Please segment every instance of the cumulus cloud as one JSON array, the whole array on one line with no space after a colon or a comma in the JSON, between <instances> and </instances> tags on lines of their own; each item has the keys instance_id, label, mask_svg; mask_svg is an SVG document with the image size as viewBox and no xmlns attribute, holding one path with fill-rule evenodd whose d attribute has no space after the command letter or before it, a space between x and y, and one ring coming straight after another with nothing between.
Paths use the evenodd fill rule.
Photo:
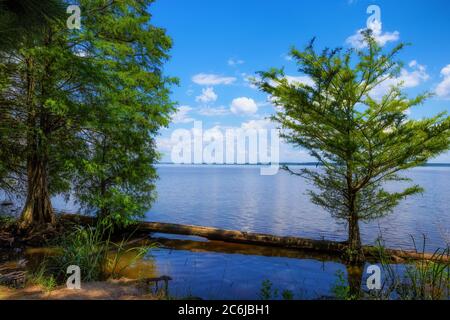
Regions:
<instances>
[{"instance_id":1,"label":"cumulus cloud","mask_svg":"<svg viewBox=\"0 0 450 320\"><path fill-rule=\"evenodd\" d=\"M440 74L443 79L437 86L435 91L436 95L440 98L446 99L450 99L450 64L449 64L441 70Z\"/></svg>"},{"instance_id":2,"label":"cumulus cloud","mask_svg":"<svg viewBox=\"0 0 450 320\"><path fill-rule=\"evenodd\" d=\"M400 37L400 33L398 31L390 32L382 32L382 25L381 21L375 19L369 23L368 28L372 30L372 34L375 40L380 46L384 46L386 43L391 42L398 41ZM346 43L350 45L355 48L362 49L368 46L362 33L366 29L358 29L355 34L351 36L346 39Z\"/></svg>"},{"instance_id":3,"label":"cumulus cloud","mask_svg":"<svg viewBox=\"0 0 450 320\"><path fill-rule=\"evenodd\" d=\"M202 73L195 75L192 77L192 81L197 84L200 85L210 86L219 85L229 85L235 82L237 78L233 77L226 77L214 74L209 74Z\"/></svg>"},{"instance_id":4,"label":"cumulus cloud","mask_svg":"<svg viewBox=\"0 0 450 320\"><path fill-rule=\"evenodd\" d=\"M202 93L201 95L196 97L196 101L199 102L205 103L212 102L216 101L218 97L213 88L211 87L206 88L202 89Z\"/></svg>"},{"instance_id":5,"label":"cumulus cloud","mask_svg":"<svg viewBox=\"0 0 450 320\"><path fill-rule=\"evenodd\" d=\"M256 103L253 99L245 97L241 97L237 98L232 101L230 109L232 113L237 114L246 114L246 115L255 113L258 111L258 107Z\"/></svg>"},{"instance_id":6,"label":"cumulus cloud","mask_svg":"<svg viewBox=\"0 0 450 320\"><path fill-rule=\"evenodd\" d=\"M187 106L180 106L172 117L172 122L176 124L183 123L189 123L194 121L196 119L189 117L189 113L192 109L191 107Z\"/></svg>"},{"instance_id":7,"label":"cumulus cloud","mask_svg":"<svg viewBox=\"0 0 450 320\"><path fill-rule=\"evenodd\" d=\"M412 60L408 65L410 70L403 68L400 73L398 77L388 79L376 87L371 91L371 94L374 98L379 99L389 91L392 86L396 86L400 84L405 88L411 88L416 87L429 79L429 76L426 70L425 66L418 64L416 60Z\"/></svg>"}]
</instances>

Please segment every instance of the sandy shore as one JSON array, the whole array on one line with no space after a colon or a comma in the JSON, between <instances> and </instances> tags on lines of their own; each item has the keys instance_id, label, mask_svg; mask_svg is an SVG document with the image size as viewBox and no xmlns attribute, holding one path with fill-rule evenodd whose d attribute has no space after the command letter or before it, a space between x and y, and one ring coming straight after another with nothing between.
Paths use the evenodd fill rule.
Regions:
<instances>
[{"instance_id":1,"label":"sandy shore","mask_svg":"<svg viewBox=\"0 0 450 320\"><path fill-rule=\"evenodd\" d=\"M16 289L0 286L0 300L157 300L162 298L148 292L150 290L134 280L122 279L120 280L112 280L101 282L84 283L80 290L72 290L65 287L58 287L51 291L47 292L37 285L30 285L20 289Z\"/></svg>"}]
</instances>

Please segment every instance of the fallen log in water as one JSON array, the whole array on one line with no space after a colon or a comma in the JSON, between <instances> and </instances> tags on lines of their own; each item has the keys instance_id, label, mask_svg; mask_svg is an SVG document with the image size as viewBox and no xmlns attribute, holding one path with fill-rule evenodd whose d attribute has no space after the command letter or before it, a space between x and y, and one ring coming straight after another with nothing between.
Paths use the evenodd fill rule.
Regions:
<instances>
[{"instance_id":1,"label":"fallen log in water","mask_svg":"<svg viewBox=\"0 0 450 320\"><path fill-rule=\"evenodd\" d=\"M212 240L267 246L274 246L286 248L316 251L327 253L342 254L348 247L346 242L342 242L323 240L318 240L295 237L277 236L272 235L220 229L208 227L165 223L153 222L139 222L139 229L151 232L155 232L175 234L199 236ZM429 253L420 253L412 251L393 249L384 249L384 254L396 259L433 260L435 256ZM363 246L364 255L373 258L378 258L380 254L379 250L375 247L371 246ZM444 261L450 261L450 256L439 257Z\"/></svg>"},{"instance_id":2,"label":"fallen log in water","mask_svg":"<svg viewBox=\"0 0 450 320\"><path fill-rule=\"evenodd\" d=\"M174 224L169 223L149 222L139 222L139 231L156 232L174 234L200 236L212 240L216 240L239 243L249 244L264 245L307 250L316 250L326 252L333 252L340 253L347 247L345 243L322 240L316 240L294 237L284 237L265 234L254 233L231 230L225 230L216 228L199 226Z\"/></svg>"},{"instance_id":3,"label":"fallen log in water","mask_svg":"<svg viewBox=\"0 0 450 320\"><path fill-rule=\"evenodd\" d=\"M138 222L137 229L143 232L154 232L172 234L197 236L206 238L210 240L217 240L221 241L264 246L280 247L294 249L313 251L338 255L342 255L348 247L347 242L341 242L325 240L317 240L304 238L272 235L231 230L227 230L210 227L177 224L156 222ZM429 253L420 253L412 251L393 249L383 249L384 254L398 261L403 259L422 260L436 260L436 256ZM93 218L77 215L66 214L61 217L69 220L88 224L93 222ZM364 246L363 250L366 257L375 259L379 258L380 252L376 247L370 246ZM439 260L448 262L450 259L450 255L440 256Z\"/></svg>"}]
</instances>

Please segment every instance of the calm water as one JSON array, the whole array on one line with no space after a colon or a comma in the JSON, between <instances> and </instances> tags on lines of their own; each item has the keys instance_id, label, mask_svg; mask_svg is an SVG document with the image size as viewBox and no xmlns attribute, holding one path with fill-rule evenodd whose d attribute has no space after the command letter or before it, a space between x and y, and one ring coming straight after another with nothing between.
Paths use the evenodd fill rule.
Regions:
<instances>
[{"instance_id":1,"label":"calm water","mask_svg":"<svg viewBox=\"0 0 450 320\"><path fill-rule=\"evenodd\" d=\"M258 167L248 166L183 166L161 165L158 169L160 177L158 184L158 200L147 215L146 220L199 225L281 235L300 236L318 239L344 240L346 235L345 225L337 224L326 211L310 203L305 191L310 187L300 178L281 172L274 176L260 176ZM171 293L180 296L192 295L211 299L258 298L263 280L270 280L278 290L291 290L297 298L313 298L330 295L338 271L347 272L343 264L316 257L306 257L278 249L259 249L217 242L204 243L204 239L193 238L191 242L173 242L153 251L146 259L146 271L152 274L169 275L173 278L171 285ZM423 235L426 235L428 252L444 245L450 241L450 168L427 167L410 170L406 175L425 188L425 193L404 200L391 215L375 222L362 224L361 229L364 243L372 245L381 232L387 246L397 248L413 248L412 236L421 244ZM155 235L160 237L191 239L186 237ZM389 185L387 189L394 190L400 185Z\"/></svg>"},{"instance_id":2,"label":"calm water","mask_svg":"<svg viewBox=\"0 0 450 320\"><path fill-rule=\"evenodd\" d=\"M147 220L201 225L280 235L301 236L319 239L344 240L346 236L346 226L337 224L327 212L311 203L305 193L310 187L303 179L280 171L276 176L260 176L258 167L242 166L235 167L213 166L167 166L159 166L158 200L147 215ZM444 246L450 239L450 168L436 168L427 167L410 170L406 175L425 188L425 193L404 200L389 216L367 224L362 224L361 229L363 241L368 244L374 243L381 231L387 246L409 248L413 245L411 236L420 241L424 233L427 237L427 245L431 249ZM396 186L387 186L391 190L395 190Z\"/></svg>"},{"instance_id":3,"label":"calm water","mask_svg":"<svg viewBox=\"0 0 450 320\"><path fill-rule=\"evenodd\" d=\"M147 216L147 220L192 224L282 235L301 236L319 239L344 240L346 235L345 225L339 225L322 209L310 203L305 191L310 187L302 179L282 172L274 176L260 176L258 167L231 167L159 166L158 200ZM179 295L189 294L206 298L241 298L248 299L257 298L263 281L270 280L279 291L289 289L299 298L311 298L331 295L330 290L336 280L336 271L346 272L345 266L337 262L319 260L312 258L294 258L270 256L236 253L220 249L216 252L188 245L184 247L174 244L174 250L160 249L153 251L155 269L158 274L167 274L173 276L172 293ZM443 246L450 240L450 168L418 168L408 172L407 176L425 188L426 192L403 201L390 216L361 226L363 241L368 244L374 243L381 231L386 245L392 247L413 248L411 236L421 242L422 235L426 234L428 251ZM397 187L388 186L392 191Z\"/></svg>"}]
</instances>

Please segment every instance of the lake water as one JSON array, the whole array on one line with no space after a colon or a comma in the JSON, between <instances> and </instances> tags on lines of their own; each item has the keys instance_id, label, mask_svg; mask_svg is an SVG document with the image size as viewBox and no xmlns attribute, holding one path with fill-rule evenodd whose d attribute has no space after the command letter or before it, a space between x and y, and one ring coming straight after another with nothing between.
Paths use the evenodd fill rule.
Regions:
<instances>
[{"instance_id":1,"label":"lake water","mask_svg":"<svg viewBox=\"0 0 450 320\"><path fill-rule=\"evenodd\" d=\"M190 224L287 236L299 236L317 239L344 240L346 236L345 225L337 223L326 211L312 204L305 193L309 187L303 179L281 171L275 176L261 176L258 166L189 166L159 165L158 170L160 178L157 184L158 199L145 218L150 221ZM175 239L164 242L161 248L152 250L145 260L146 273L153 275L170 275L173 279L170 286L172 294L179 296L191 295L209 299L257 299L264 280L270 280L277 290L291 290L297 298L314 298L331 295L331 288L336 280L336 272L348 273L344 264L322 257L306 256L294 251L272 248L261 248L217 242L206 242L205 238L170 236L160 234L154 236ZM402 201L388 217L360 225L364 244L372 244L381 234L387 247L413 249L413 237L421 250L423 236L426 236L427 251L432 251L450 242L450 167L422 167L408 171L406 175L425 188L425 192ZM391 190L396 190L400 184L386 186ZM56 202L62 208L64 204Z\"/></svg>"},{"instance_id":2,"label":"lake water","mask_svg":"<svg viewBox=\"0 0 450 320\"><path fill-rule=\"evenodd\" d=\"M346 225L339 224L324 210L312 204L305 192L309 187L303 179L281 172L274 176L260 176L258 166L184 166L162 165L158 167L160 177L158 184L158 200L147 215L146 220L199 225L280 235L299 236L319 239L344 240L346 236ZM174 279L171 285L172 293L180 295L190 294L205 298L248 299L257 298L263 281L270 280L279 291L289 289L299 298L311 298L330 295L338 271L346 272L346 268L341 263L315 258L277 256L277 248L270 254L258 255L240 250L217 250L213 252L195 245L180 246L175 243L168 249L157 249L152 252L157 273L171 275ZM405 200L387 217L360 226L364 244L373 244L381 232L386 245L395 248L413 248L413 236L420 247L425 234L427 250L432 251L439 247L444 247L450 240L450 167L423 167L408 171L406 175L425 188L425 192ZM393 191L400 185L386 186Z\"/></svg>"},{"instance_id":3,"label":"lake water","mask_svg":"<svg viewBox=\"0 0 450 320\"><path fill-rule=\"evenodd\" d=\"M160 178L157 185L158 199L147 215L147 220L211 226L228 229L267 233L286 236L299 236L318 239L344 240L346 236L346 227L332 219L327 212L311 203L305 192L311 188L302 178L290 175L282 171L273 176L260 176L258 167L248 166L175 166L167 165L158 167ZM361 225L363 242L367 244L374 243L381 231L387 246L406 248L413 248L411 236L420 241L424 234L427 238L427 248L432 249L443 246L450 241L450 167L421 167L410 171L405 175L426 189L424 193L406 199L387 217ZM401 183L386 187L395 190Z\"/></svg>"}]
</instances>

